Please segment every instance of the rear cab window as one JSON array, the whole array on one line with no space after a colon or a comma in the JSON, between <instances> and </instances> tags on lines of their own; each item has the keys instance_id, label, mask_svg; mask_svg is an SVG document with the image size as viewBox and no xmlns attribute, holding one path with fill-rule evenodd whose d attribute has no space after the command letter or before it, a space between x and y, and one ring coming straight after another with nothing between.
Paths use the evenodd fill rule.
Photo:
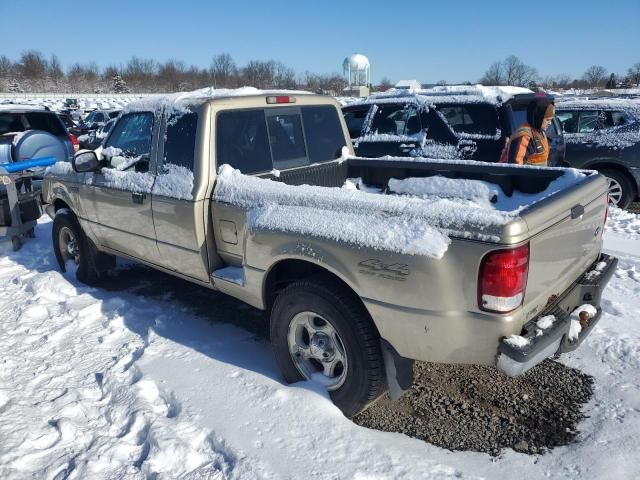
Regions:
<instances>
[{"instance_id":1,"label":"rear cab window","mask_svg":"<svg viewBox=\"0 0 640 480\"><path fill-rule=\"evenodd\" d=\"M216 119L216 148L218 165L228 164L246 174L265 172L275 169L285 169L334 160L340 157L345 140L337 109L331 105L320 105L316 106L284 107L243 110L231 110L219 112Z\"/></svg>"}]
</instances>

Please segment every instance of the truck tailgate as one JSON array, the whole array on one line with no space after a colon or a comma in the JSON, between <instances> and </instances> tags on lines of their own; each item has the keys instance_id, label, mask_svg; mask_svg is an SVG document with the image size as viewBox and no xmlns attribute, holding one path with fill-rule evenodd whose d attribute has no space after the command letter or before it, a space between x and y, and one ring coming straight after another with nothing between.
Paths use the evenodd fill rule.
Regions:
<instances>
[{"instance_id":1,"label":"truck tailgate","mask_svg":"<svg viewBox=\"0 0 640 480\"><path fill-rule=\"evenodd\" d=\"M528 320L541 311L553 298L566 290L600 255L607 203L607 185L603 176L594 174L590 178L569 189L557 193L539 202L522 212L521 217L527 224L530 237L530 255L529 274L524 302Z\"/></svg>"}]
</instances>

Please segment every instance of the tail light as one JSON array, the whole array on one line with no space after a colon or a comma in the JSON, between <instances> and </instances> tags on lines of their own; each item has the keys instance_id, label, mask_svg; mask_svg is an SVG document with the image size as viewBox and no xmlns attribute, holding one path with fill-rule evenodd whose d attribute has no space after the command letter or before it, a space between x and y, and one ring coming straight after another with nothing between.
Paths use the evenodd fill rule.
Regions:
<instances>
[{"instance_id":1,"label":"tail light","mask_svg":"<svg viewBox=\"0 0 640 480\"><path fill-rule=\"evenodd\" d=\"M269 104L281 104L296 103L296 97L292 96L267 96L266 99L266 103Z\"/></svg>"},{"instance_id":2,"label":"tail light","mask_svg":"<svg viewBox=\"0 0 640 480\"><path fill-rule=\"evenodd\" d=\"M70 134L68 134L68 137L71 142L73 149L74 153L78 151L79 149L79 143L77 139L74 135Z\"/></svg>"},{"instance_id":3,"label":"tail light","mask_svg":"<svg viewBox=\"0 0 640 480\"><path fill-rule=\"evenodd\" d=\"M606 226L610 204L610 195L611 194L607 193L606 202L605 212L604 225Z\"/></svg>"},{"instance_id":4,"label":"tail light","mask_svg":"<svg viewBox=\"0 0 640 480\"><path fill-rule=\"evenodd\" d=\"M530 251L529 244L515 248L493 251L486 255L481 262L478 280L478 302L480 310L502 313L509 312L519 307L523 301L527 283Z\"/></svg>"}]
</instances>

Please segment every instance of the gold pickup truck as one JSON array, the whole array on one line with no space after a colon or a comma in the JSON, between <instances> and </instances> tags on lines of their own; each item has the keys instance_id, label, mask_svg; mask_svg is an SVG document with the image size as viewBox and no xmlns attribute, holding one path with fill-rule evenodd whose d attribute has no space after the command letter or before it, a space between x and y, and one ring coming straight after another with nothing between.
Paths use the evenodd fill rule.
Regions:
<instances>
[{"instance_id":1,"label":"gold pickup truck","mask_svg":"<svg viewBox=\"0 0 640 480\"><path fill-rule=\"evenodd\" d=\"M338 103L331 98L299 92L267 92L247 88L236 90L206 90L147 99L128 105L98 150L78 152L71 163L60 162L49 169L42 187L48 213L53 219L53 247L61 269L75 268L79 280L95 285L114 264L115 256L126 257L203 286L232 295L257 308L270 310L271 342L285 381L311 380L322 384L347 417L358 413L388 389L394 399L412 385L413 360L494 365L508 375L518 375L550 356L577 348L600 318L600 294L614 271L617 259L601 254L603 230L607 213L607 181L596 172L416 158L365 159L353 157L347 130Z\"/></svg>"}]
</instances>

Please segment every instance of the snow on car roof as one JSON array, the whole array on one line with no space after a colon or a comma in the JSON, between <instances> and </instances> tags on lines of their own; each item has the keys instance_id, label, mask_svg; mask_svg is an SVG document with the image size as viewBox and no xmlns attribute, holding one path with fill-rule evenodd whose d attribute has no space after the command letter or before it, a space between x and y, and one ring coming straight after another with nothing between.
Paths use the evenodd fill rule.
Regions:
<instances>
[{"instance_id":1,"label":"snow on car roof","mask_svg":"<svg viewBox=\"0 0 640 480\"><path fill-rule=\"evenodd\" d=\"M417 103L425 105L434 105L440 103L488 103L499 105L519 94L533 94L531 90L525 88L509 86L489 86L475 85L471 86L464 85L460 86L438 86L426 89L413 90L404 88L393 88L384 92L374 94L360 102L356 102L349 105L365 104L398 103L398 102Z\"/></svg>"},{"instance_id":2,"label":"snow on car roof","mask_svg":"<svg viewBox=\"0 0 640 480\"><path fill-rule=\"evenodd\" d=\"M557 103L556 109L560 111L565 110L587 110L596 108L603 109L616 109L628 111L633 111L636 117L640 117L640 102L629 99L621 99L579 99L563 100Z\"/></svg>"},{"instance_id":3,"label":"snow on car roof","mask_svg":"<svg viewBox=\"0 0 640 480\"><path fill-rule=\"evenodd\" d=\"M17 104L0 104L0 111L46 111L46 108L42 105Z\"/></svg>"},{"instance_id":4,"label":"snow on car roof","mask_svg":"<svg viewBox=\"0 0 640 480\"><path fill-rule=\"evenodd\" d=\"M188 92L150 96L130 103L124 107L124 113L128 113L134 111L153 111L163 107L171 109L175 111L184 111L190 106L200 105L214 99L236 97L242 97L266 95L316 95L311 92L291 90L262 90L252 87L246 87L236 88L238 89L217 89L209 87Z\"/></svg>"}]
</instances>

